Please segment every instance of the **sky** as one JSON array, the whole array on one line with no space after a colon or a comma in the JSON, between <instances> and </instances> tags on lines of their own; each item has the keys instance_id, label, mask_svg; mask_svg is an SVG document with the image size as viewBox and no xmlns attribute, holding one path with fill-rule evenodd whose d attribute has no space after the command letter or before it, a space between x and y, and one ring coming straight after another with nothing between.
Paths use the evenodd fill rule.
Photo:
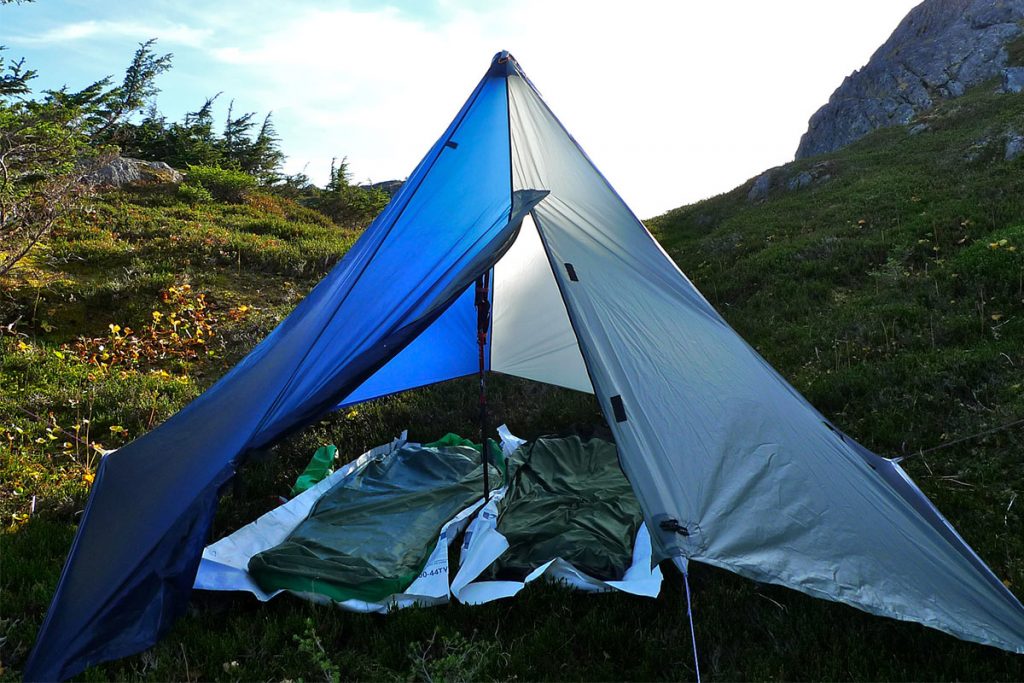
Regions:
<instances>
[{"instance_id":1,"label":"sky","mask_svg":"<svg viewBox=\"0 0 1024 683\"><path fill-rule=\"evenodd\" d=\"M303 171L321 184L327 177L332 157L347 157L356 182L404 179L444 130L500 49L510 51L570 132L637 215L644 218L730 190L765 169L791 160L809 119L847 75L864 64L918 0L663 0L523 0L503 3L462 0L224 1L205 3L157 0L45 0L0 6L0 40L7 59L25 57L26 65L39 71L36 88L82 87L108 74L119 80L139 42L156 37L159 52L173 52L173 69L159 78L158 108L173 121L201 105L205 98L222 91L216 115L222 119L232 99L236 111L272 112L290 172Z\"/></svg>"}]
</instances>

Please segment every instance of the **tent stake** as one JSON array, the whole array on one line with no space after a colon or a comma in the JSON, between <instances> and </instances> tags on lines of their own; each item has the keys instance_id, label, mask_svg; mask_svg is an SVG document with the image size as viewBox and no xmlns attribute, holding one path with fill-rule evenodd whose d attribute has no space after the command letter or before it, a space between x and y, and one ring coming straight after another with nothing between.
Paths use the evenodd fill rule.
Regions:
<instances>
[{"instance_id":1,"label":"tent stake","mask_svg":"<svg viewBox=\"0 0 1024 683\"><path fill-rule=\"evenodd\" d=\"M476 286L476 303L478 323L477 328L477 335L479 358L479 409L481 452L481 459L483 470L484 502L489 501L490 488L489 475L489 455L487 445L487 420L485 351L490 321L490 305L488 292L489 284L489 273L485 273L478 278Z\"/></svg>"}]
</instances>

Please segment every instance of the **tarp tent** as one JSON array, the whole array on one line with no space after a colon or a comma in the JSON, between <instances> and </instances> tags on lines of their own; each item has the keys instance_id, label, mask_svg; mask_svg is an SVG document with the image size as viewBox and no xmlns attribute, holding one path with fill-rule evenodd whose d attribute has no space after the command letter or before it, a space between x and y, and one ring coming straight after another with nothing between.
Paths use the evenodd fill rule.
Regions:
<instances>
[{"instance_id":1,"label":"tarp tent","mask_svg":"<svg viewBox=\"0 0 1024 683\"><path fill-rule=\"evenodd\" d=\"M140 651L154 643L185 608L220 489L247 455L343 405L473 373L478 365L474 281L489 273L493 316L485 358L487 369L594 393L612 429L624 471L634 488L653 538L654 559L697 560L885 616L915 621L965 639L1024 653L1024 608L893 461L872 454L828 422L732 330L672 262L553 115L513 58L501 52L451 124L390 203L338 265L275 330L219 382L170 420L102 460L63 574L24 674L30 679L64 679L92 664Z\"/></svg>"}]
</instances>

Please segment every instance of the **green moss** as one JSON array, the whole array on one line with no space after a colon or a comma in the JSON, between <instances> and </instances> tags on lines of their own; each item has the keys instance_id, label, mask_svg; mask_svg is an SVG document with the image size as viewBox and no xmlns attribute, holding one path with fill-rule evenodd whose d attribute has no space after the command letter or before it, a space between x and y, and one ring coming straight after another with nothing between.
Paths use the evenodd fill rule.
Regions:
<instances>
[{"instance_id":1,"label":"green moss","mask_svg":"<svg viewBox=\"0 0 1024 683\"><path fill-rule=\"evenodd\" d=\"M1007 66L1024 66L1024 33L1016 38L1008 42L1005 47L1008 59Z\"/></svg>"}]
</instances>

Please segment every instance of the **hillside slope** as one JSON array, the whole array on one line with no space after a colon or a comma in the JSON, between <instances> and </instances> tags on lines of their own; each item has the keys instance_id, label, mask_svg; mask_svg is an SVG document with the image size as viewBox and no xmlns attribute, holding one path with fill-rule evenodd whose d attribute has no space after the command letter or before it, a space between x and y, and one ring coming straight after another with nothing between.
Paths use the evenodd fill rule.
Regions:
<instances>
[{"instance_id":1,"label":"hillside slope","mask_svg":"<svg viewBox=\"0 0 1024 683\"><path fill-rule=\"evenodd\" d=\"M1018 595L1024 582L1024 430L1007 430L918 457L914 453L1024 416L1024 158L1004 159L1024 124L1024 95L995 95L988 84L934 110L917 127L880 130L838 153L787 165L722 195L657 217L647 224L676 261L732 325L835 423L882 455L910 455L905 467ZM114 447L159 423L210 384L269 330L339 258L357 236L292 203L257 195L243 204L184 205L173 193L155 189L104 195L78 215L0 285L0 450L0 510L4 525L0 645L1 679L17 678L55 585L96 465L92 446ZM293 678L411 679L676 679L693 677L684 597L679 576L670 575L660 600L571 594L554 587L535 588L513 601L471 608L456 605L379 617L354 615L285 598L263 605L243 596L195 595L194 607L152 651L85 672L88 679L147 680ZM705 677L725 679L1023 679L1023 658L706 568L694 565L695 622ZM217 538L276 504L317 444L332 441L351 457L407 428L417 440L476 429L476 390L473 381L457 381L359 406L330 417L275 449L275 457L252 462L225 493L213 533ZM527 437L600 420L591 396L497 376L491 383L492 419Z\"/></svg>"}]
</instances>

